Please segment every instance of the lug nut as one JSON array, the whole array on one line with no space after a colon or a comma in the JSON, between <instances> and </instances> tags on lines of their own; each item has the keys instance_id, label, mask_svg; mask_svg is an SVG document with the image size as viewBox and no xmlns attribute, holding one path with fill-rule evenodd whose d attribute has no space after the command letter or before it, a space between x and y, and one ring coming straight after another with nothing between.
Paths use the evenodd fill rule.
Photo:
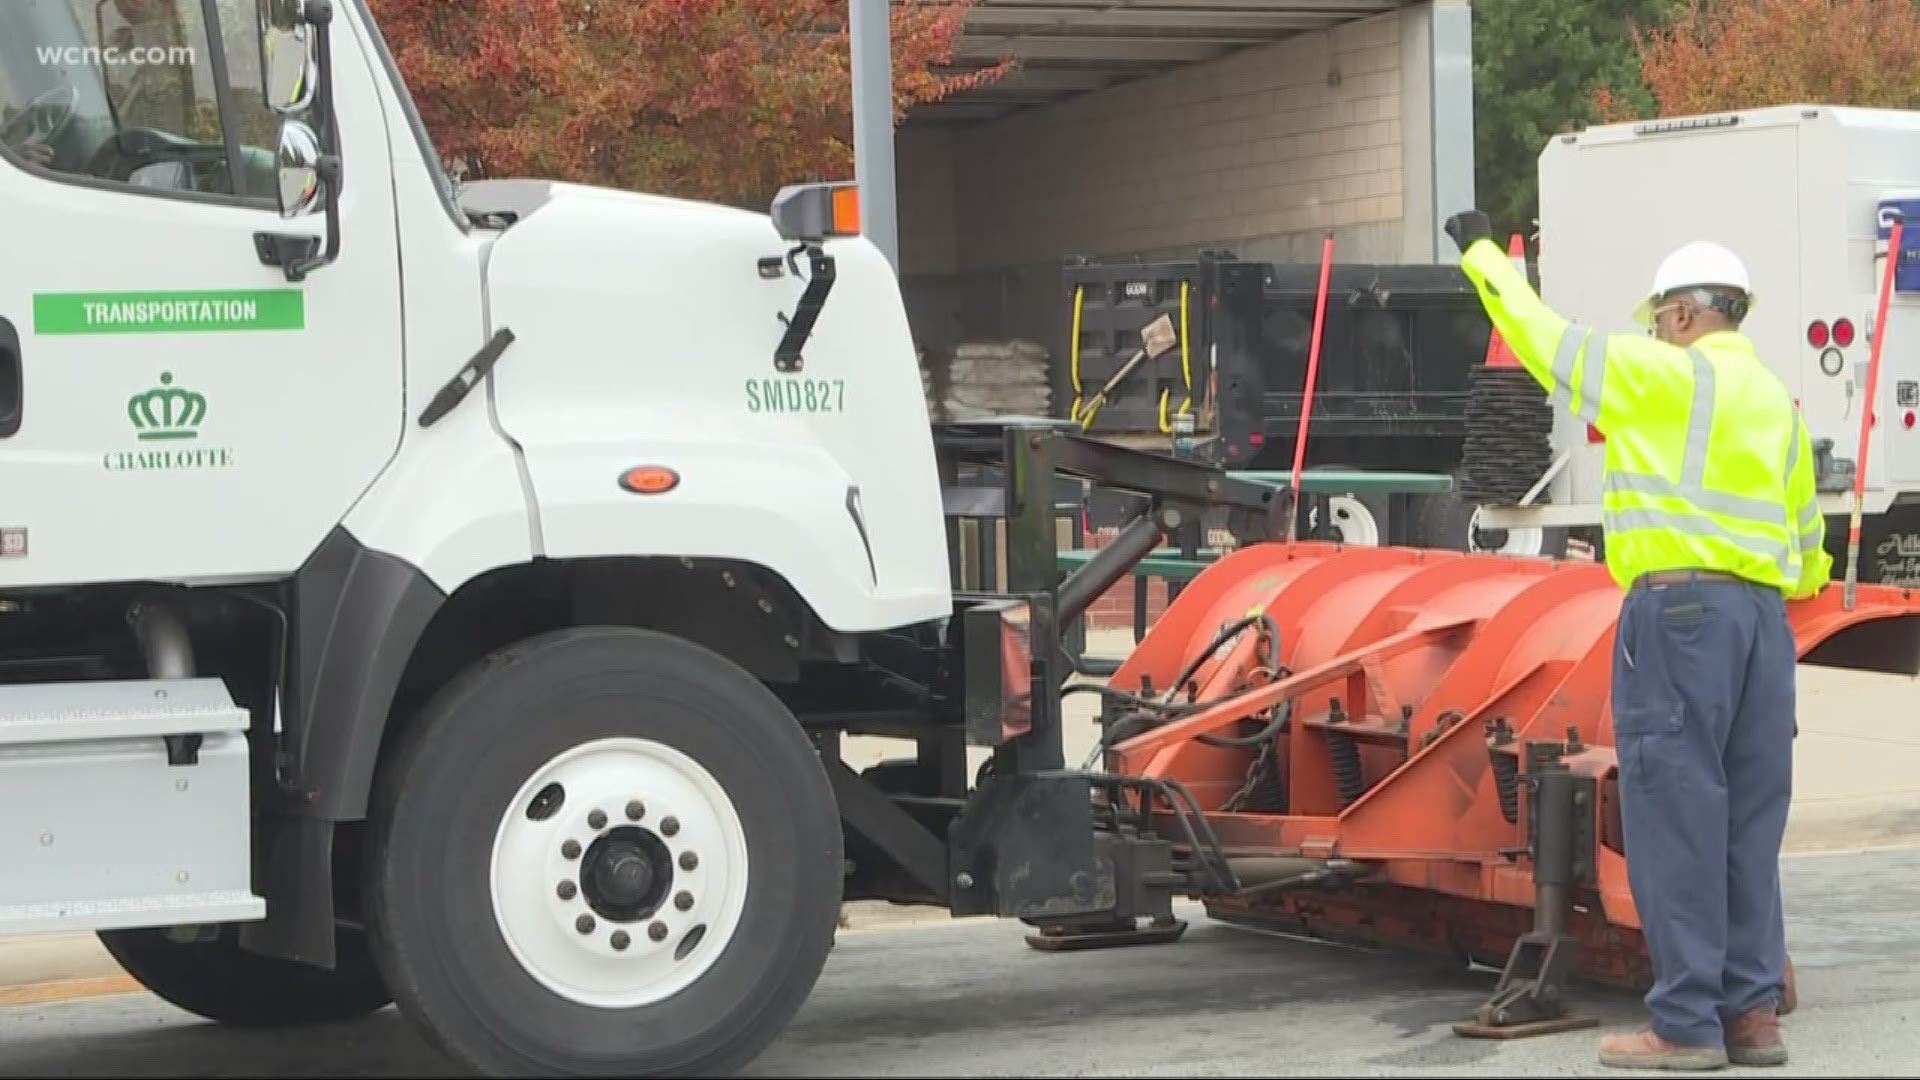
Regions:
<instances>
[{"instance_id":1,"label":"lug nut","mask_svg":"<svg viewBox=\"0 0 1920 1080\"><path fill-rule=\"evenodd\" d=\"M630 936L624 931L617 931L611 935L610 944L616 950L625 950L630 945Z\"/></svg>"},{"instance_id":2,"label":"lug nut","mask_svg":"<svg viewBox=\"0 0 1920 1080\"><path fill-rule=\"evenodd\" d=\"M577 894L577 886L570 880L562 880L559 884L557 890L557 894L561 900L571 901Z\"/></svg>"},{"instance_id":3,"label":"lug nut","mask_svg":"<svg viewBox=\"0 0 1920 1080\"><path fill-rule=\"evenodd\" d=\"M649 935L652 940L656 942L663 941L668 935L668 928L664 922L655 921L649 926Z\"/></svg>"},{"instance_id":4,"label":"lug nut","mask_svg":"<svg viewBox=\"0 0 1920 1080\"><path fill-rule=\"evenodd\" d=\"M695 869L698 865L698 855L694 852L689 850L683 852L679 857L679 864L682 869L690 871Z\"/></svg>"},{"instance_id":5,"label":"lug nut","mask_svg":"<svg viewBox=\"0 0 1920 1080\"><path fill-rule=\"evenodd\" d=\"M562 846L562 853L565 858L570 860L578 858L581 852L581 847L578 842L570 839L564 842Z\"/></svg>"},{"instance_id":6,"label":"lug nut","mask_svg":"<svg viewBox=\"0 0 1920 1080\"><path fill-rule=\"evenodd\" d=\"M681 891L675 896L674 903L677 909L681 911L688 911L693 905L694 899L690 893L685 891Z\"/></svg>"},{"instance_id":7,"label":"lug nut","mask_svg":"<svg viewBox=\"0 0 1920 1080\"><path fill-rule=\"evenodd\" d=\"M645 815L645 809L644 805L641 801L636 799L631 801L627 804L625 812L629 820L638 821Z\"/></svg>"},{"instance_id":8,"label":"lug nut","mask_svg":"<svg viewBox=\"0 0 1920 1080\"><path fill-rule=\"evenodd\" d=\"M577 919L575 925L578 932L583 935L591 933L595 927L595 921L591 915L582 914Z\"/></svg>"},{"instance_id":9,"label":"lug nut","mask_svg":"<svg viewBox=\"0 0 1920 1080\"><path fill-rule=\"evenodd\" d=\"M604 828L607 821L607 816L603 811L596 809L589 814L588 821L590 828L597 830Z\"/></svg>"},{"instance_id":10,"label":"lug nut","mask_svg":"<svg viewBox=\"0 0 1920 1080\"><path fill-rule=\"evenodd\" d=\"M660 828L663 834L670 837L677 834L680 827L677 818L669 816L662 820Z\"/></svg>"}]
</instances>

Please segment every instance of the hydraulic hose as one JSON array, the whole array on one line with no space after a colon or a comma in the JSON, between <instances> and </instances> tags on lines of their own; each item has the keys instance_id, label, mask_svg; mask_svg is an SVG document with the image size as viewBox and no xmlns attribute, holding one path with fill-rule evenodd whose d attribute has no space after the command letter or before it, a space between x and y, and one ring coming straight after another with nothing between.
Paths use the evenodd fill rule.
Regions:
<instances>
[{"instance_id":1,"label":"hydraulic hose","mask_svg":"<svg viewBox=\"0 0 1920 1080\"><path fill-rule=\"evenodd\" d=\"M1266 613L1259 613L1243 617L1225 626L1203 650L1199 651L1175 680L1171 683L1163 701L1171 703L1173 695L1179 692L1198 670L1201 665L1223 645L1248 627L1258 623L1264 625L1268 632L1268 669L1277 673L1281 668L1280 647L1280 635L1276 624Z\"/></svg>"}]
</instances>

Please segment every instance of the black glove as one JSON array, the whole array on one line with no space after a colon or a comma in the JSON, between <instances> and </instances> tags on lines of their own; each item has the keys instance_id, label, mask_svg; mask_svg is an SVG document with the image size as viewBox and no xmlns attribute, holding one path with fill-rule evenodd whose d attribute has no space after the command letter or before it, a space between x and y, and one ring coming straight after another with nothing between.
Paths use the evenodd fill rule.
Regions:
<instances>
[{"instance_id":1,"label":"black glove","mask_svg":"<svg viewBox=\"0 0 1920 1080\"><path fill-rule=\"evenodd\" d=\"M1449 218L1444 225L1445 231L1454 241L1460 251L1464 253L1471 244L1481 239L1491 239L1493 234L1490 221L1486 213L1476 210L1471 210L1458 213Z\"/></svg>"}]
</instances>

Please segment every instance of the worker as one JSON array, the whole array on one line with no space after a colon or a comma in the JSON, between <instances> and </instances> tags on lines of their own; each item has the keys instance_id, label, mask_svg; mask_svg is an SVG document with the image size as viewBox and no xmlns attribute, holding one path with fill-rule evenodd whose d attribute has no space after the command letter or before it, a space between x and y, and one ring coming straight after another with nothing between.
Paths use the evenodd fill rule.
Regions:
<instances>
[{"instance_id":1,"label":"worker","mask_svg":"<svg viewBox=\"0 0 1920 1080\"><path fill-rule=\"evenodd\" d=\"M1816 495L1810 439L1795 402L1740 329L1756 300L1742 260L1719 244L1697 241L1679 247L1659 265L1635 317L1649 334L1601 334L1551 311L1493 238L1486 214L1468 210L1445 222L1494 327L1553 400L1604 436L1603 514L1606 564L1625 592L1616 630L1610 695L1630 885L1652 959L1654 982L1645 998L1651 1021L1638 1031L1603 1038L1599 1057L1604 1065L1634 1068L1701 1069L1786 1062L1777 1009L1787 980L1778 864L1791 791L1797 652L1784 601L1814 596L1828 583L1832 565Z\"/></svg>"}]
</instances>

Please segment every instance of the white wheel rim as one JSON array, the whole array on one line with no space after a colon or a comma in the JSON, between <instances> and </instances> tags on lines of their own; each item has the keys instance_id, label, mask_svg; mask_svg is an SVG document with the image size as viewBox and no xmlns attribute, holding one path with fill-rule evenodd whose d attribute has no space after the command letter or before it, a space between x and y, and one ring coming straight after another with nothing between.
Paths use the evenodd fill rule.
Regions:
<instances>
[{"instance_id":1,"label":"white wheel rim","mask_svg":"<svg viewBox=\"0 0 1920 1080\"><path fill-rule=\"evenodd\" d=\"M748 877L746 839L740 819L721 785L692 758L666 745L634 738L610 738L587 743L560 754L538 769L504 809L494 843L490 882L495 918L506 945L527 973L558 996L586 1006L629 1009L657 1002L684 990L708 970L736 931L744 907ZM555 783L563 793L559 808L536 820L528 810Z\"/></svg>"},{"instance_id":2,"label":"white wheel rim","mask_svg":"<svg viewBox=\"0 0 1920 1080\"><path fill-rule=\"evenodd\" d=\"M1497 548L1480 545L1478 538L1485 531L1496 531L1481 529L1482 508L1476 506L1469 523L1467 540L1470 551L1515 555L1540 555L1544 549L1544 530L1537 527L1506 529L1506 542Z\"/></svg>"},{"instance_id":3,"label":"white wheel rim","mask_svg":"<svg viewBox=\"0 0 1920 1080\"><path fill-rule=\"evenodd\" d=\"M1327 503L1332 526L1340 531L1341 543L1359 546L1378 546L1382 540L1378 522L1372 511L1365 503L1349 495L1335 495L1328 498ZM1317 528L1318 506L1314 508L1309 523Z\"/></svg>"}]
</instances>

